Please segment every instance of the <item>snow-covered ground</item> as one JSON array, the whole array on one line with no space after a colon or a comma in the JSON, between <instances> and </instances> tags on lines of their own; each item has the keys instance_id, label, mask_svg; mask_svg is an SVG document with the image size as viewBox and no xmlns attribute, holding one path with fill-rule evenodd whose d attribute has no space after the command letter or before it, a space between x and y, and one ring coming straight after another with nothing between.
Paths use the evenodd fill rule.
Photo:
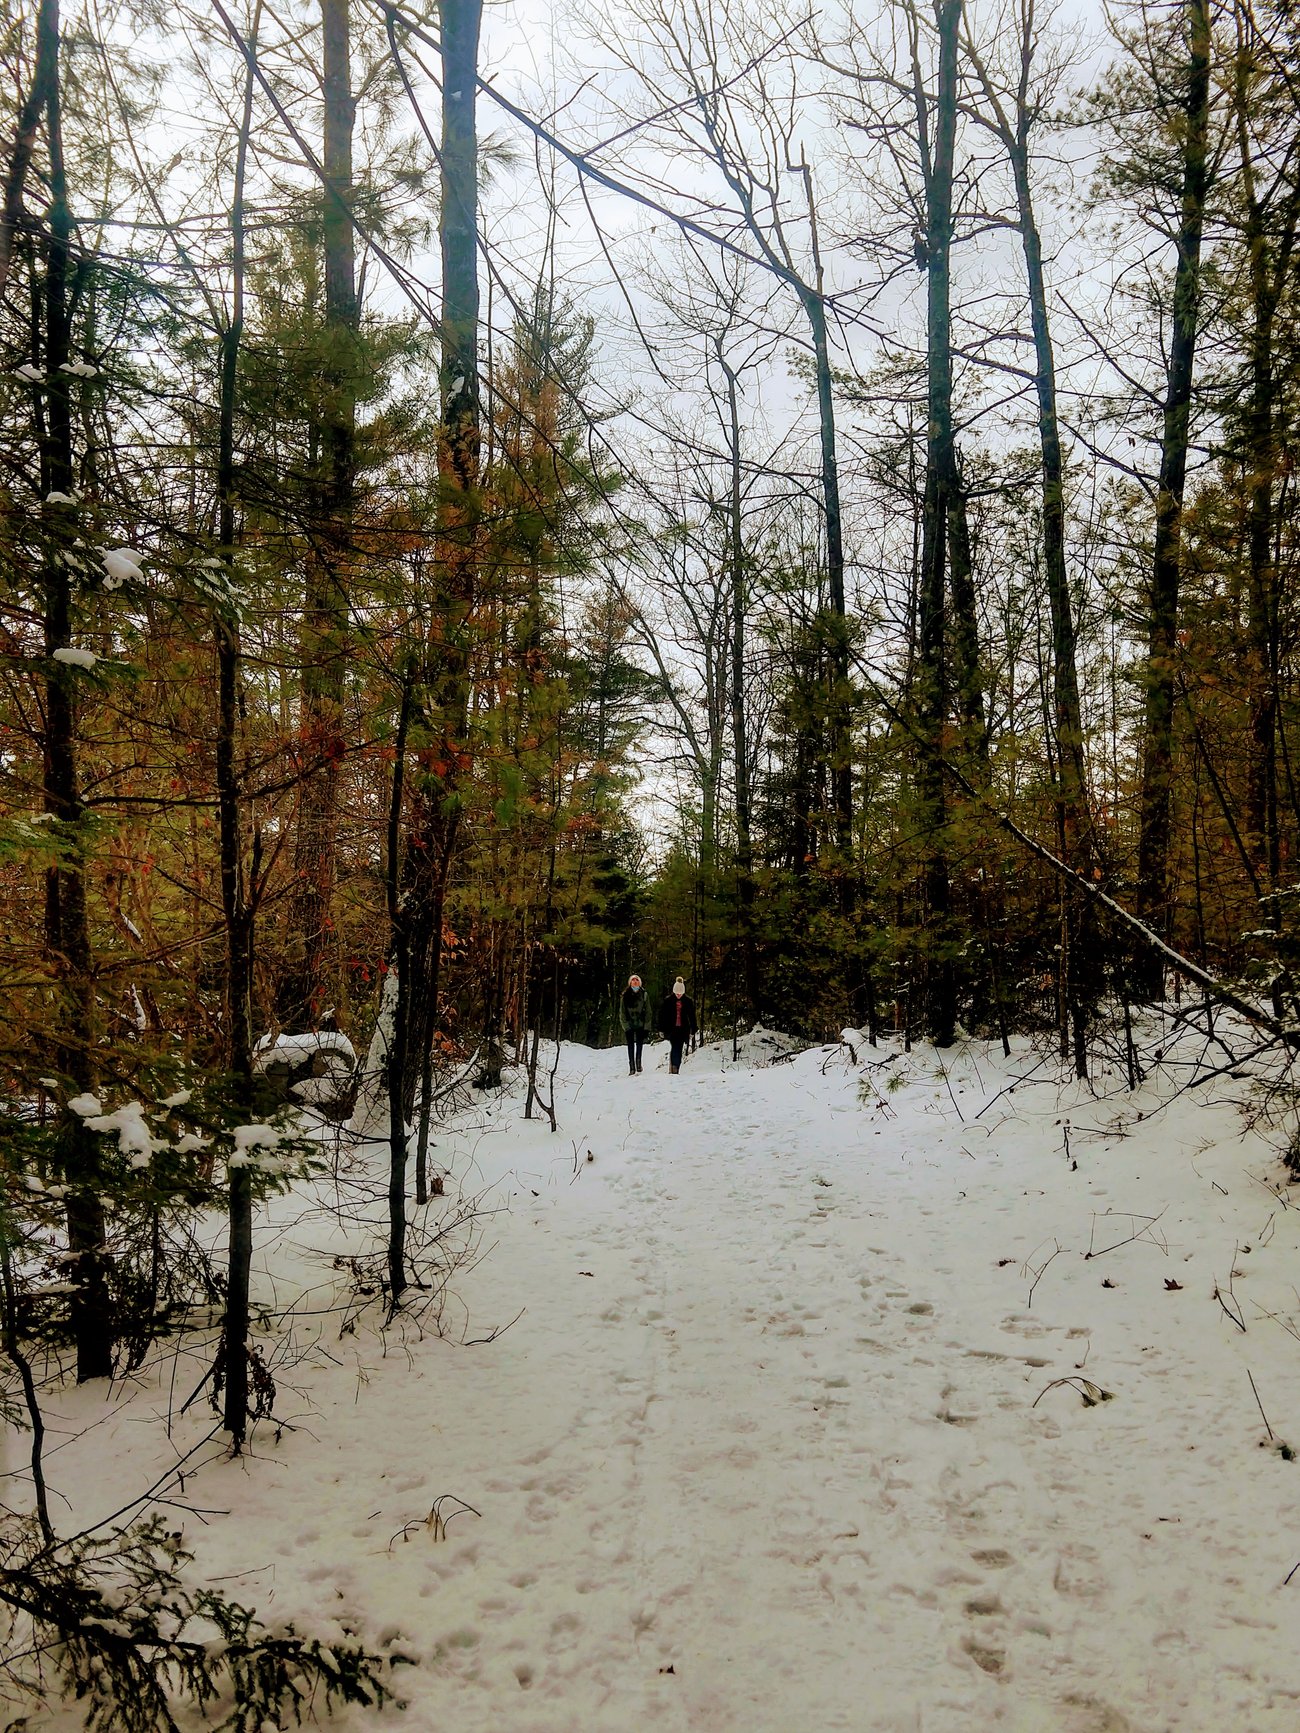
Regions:
<instances>
[{"instance_id":1,"label":"snow-covered ground","mask_svg":"<svg viewBox=\"0 0 1300 1733\"><path fill-rule=\"evenodd\" d=\"M1105 1074L1090 1093L1022 1043L1010 1063L981 1043L953 1052L815 1048L767 1065L731 1064L729 1042L668 1076L661 1046L631 1079L622 1052L565 1048L558 1077L559 1133L523 1121L517 1095L477 1109L439 1142L453 1181L501 1210L483 1221L483 1258L454 1277L438 1334L402 1326L381 1337L371 1314L340 1336L335 1254L374 1249L362 1225L343 1228L282 1199L262 1223L263 1297L280 1305L304 1291L293 1317L269 1343L288 1430L263 1422L245 1459L223 1461L200 1403L177 1415L202 1363L171 1357L114 1394L70 1392L52 1401L49 1471L60 1527L108 1515L198 1443L193 1472L172 1494L199 1572L271 1618L329 1635L345 1629L410 1661L394 1669L406 1714L386 1710L381 1723L460 1733L986 1733L1261 1733L1300 1726L1300 1541L1300 1466L1278 1447L1300 1438L1300 1194L1238 1112L1245 1085L1222 1078L1165 1104L1186 1074L1164 1065L1135 1098ZM75 1725L54 1710L29 1721L27 1733ZM377 1724L348 1711L339 1733Z\"/></svg>"}]
</instances>

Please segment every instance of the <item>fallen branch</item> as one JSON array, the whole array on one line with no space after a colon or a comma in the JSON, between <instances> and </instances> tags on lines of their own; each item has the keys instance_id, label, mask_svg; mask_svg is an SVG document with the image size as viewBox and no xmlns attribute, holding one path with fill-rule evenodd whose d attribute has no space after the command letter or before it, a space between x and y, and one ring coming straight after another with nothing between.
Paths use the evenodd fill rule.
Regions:
<instances>
[{"instance_id":1,"label":"fallen branch","mask_svg":"<svg viewBox=\"0 0 1300 1733\"><path fill-rule=\"evenodd\" d=\"M1241 1314L1240 1307L1230 1289L1228 1298L1232 1302L1231 1307L1226 1299L1220 1286L1216 1283L1213 1296L1219 1303L1224 1312L1239 1329L1243 1333L1247 1333L1247 1327Z\"/></svg>"}]
</instances>

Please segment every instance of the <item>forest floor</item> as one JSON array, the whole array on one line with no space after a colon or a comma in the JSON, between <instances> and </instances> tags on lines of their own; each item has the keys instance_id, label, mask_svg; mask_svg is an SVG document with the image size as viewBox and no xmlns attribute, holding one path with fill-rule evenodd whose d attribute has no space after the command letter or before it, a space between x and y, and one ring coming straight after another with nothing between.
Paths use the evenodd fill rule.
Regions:
<instances>
[{"instance_id":1,"label":"forest floor","mask_svg":"<svg viewBox=\"0 0 1300 1733\"><path fill-rule=\"evenodd\" d=\"M50 1482L80 1521L105 1516L192 1448L194 1473L172 1495L200 1574L274 1619L337 1639L345 1630L410 1661L394 1669L406 1713L346 1711L335 1727L522 1733L1253 1733L1300 1726L1300 1540L1300 1466L1280 1446L1300 1443L1300 1203L1271 1147L1242 1120L1246 1084L1224 1078L1178 1094L1204 1044L1185 1030L1133 1095L1116 1068L1081 1086L1030 1045L930 1050L816 1048L767 1064L781 1044L705 1048L671 1078L660 1046L633 1079L622 1052L563 1048L557 1082L558 1133L524 1120L517 1093L477 1107L439 1137L451 1185L483 1199L478 1262L460 1269L435 1316L381 1333L371 1312L340 1336L337 1255L374 1248L362 1224L336 1225L331 1185L276 1202L260 1225L261 1294L282 1312L267 1342L286 1428L262 1421L244 1459L225 1461L199 1404L179 1416L195 1367L169 1356L111 1398L76 1391L51 1402ZM342 1164L381 1182L384 1152L376 1148ZM29 1720L27 1733L75 1725L54 1709Z\"/></svg>"}]
</instances>

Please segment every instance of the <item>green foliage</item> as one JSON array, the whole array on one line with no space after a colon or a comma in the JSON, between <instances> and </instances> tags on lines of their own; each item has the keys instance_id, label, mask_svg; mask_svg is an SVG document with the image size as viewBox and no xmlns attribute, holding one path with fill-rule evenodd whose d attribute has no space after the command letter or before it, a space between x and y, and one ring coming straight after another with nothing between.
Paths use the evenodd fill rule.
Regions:
<instances>
[{"instance_id":1,"label":"green foliage","mask_svg":"<svg viewBox=\"0 0 1300 1733\"><path fill-rule=\"evenodd\" d=\"M214 1733L259 1733L268 1723L277 1726L337 1705L381 1706L389 1696L380 1659L356 1643L330 1644L297 1633L291 1625L275 1631L262 1626L254 1612L211 1589L192 1585L184 1575L191 1557L158 1517L133 1528L46 1545L31 1526L11 1521L0 1533L0 1628L5 1634L3 1671L12 1687L40 1704L49 1701L54 1692L81 1705L88 1733L180 1733L182 1705L201 1709Z\"/></svg>"},{"instance_id":2,"label":"green foliage","mask_svg":"<svg viewBox=\"0 0 1300 1733\"><path fill-rule=\"evenodd\" d=\"M283 1190L295 1175L305 1172L318 1147L286 1120L287 1110L262 1079L256 1080L251 1104L243 1100L243 1081L217 1074L178 1089L173 1065L159 1076L142 1067L135 1083L157 1085L153 1102L129 1101L96 1113L82 1100L76 1112L66 1107L67 1082L56 1077L31 1078L0 1110L0 1238L12 1257L14 1320L21 1338L57 1352L69 1342L70 1308L79 1273L66 1257L65 1214L81 1196L99 1200L105 1226L104 1277L118 1372L136 1369L158 1337L192 1325L196 1311L205 1317L223 1302L225 1277L194 1230L196 1212L221 1212L229 1197L221 1168L233 1161L250 1166L255 1199ZM236 1127L271 1123L267 1143L241 1153L235 1138Z\"/></svg>"}]
</instances>

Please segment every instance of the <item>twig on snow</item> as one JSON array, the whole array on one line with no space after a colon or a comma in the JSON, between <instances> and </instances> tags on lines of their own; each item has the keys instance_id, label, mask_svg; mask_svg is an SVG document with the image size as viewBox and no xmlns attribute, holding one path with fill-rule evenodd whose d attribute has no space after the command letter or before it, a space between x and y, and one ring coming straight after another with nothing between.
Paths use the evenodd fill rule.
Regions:
<instances>
[{"instance_id":1,"label":"twig on snow","mask_svg":"<svg viewBox=\"0 0 1300 1733\"><path fill-rule=\"evenodd\" d=\"M1262 1404L1253 1375L1247 1367L1247 1375L1270 1441L1274 1443L1275 1437Z\"/></svg>"},{"instance_id":2,"label":"twig on snow","mask_svg":"<svg viewBox=\"0 0 1300 1733\"><path fill-rule=\"evenodd\" d=\"M1098 1257L1149 1235L1151 1230L1167 1212L1168 1206L1166 1206L1153 1217L1142 1217L1135 1214L1127 1215L1130 1222L1142 1221L1144 1225L1123 1239L1105 1247L1094 1249L1093 1243L1098 1215L1094 1212L1089 1249L1084 1255L1086 1260ZM1153 1238L1150 1242L1167 1254L1168 1246ZM1108 1216L1115 1212L1108 1211L1103 1214Z\"/></svg>"},{"instance_id":3,"label":"twig on snow","mask_svg":"<svg viewBox=\"0 0 1300 1733\"><path fill-rule=\"evenodd\" d=\"M1019 1085L1034 1079L1034 1073L1041 1069L1048 1061L1045 1055L1029 1070L1015 1078L1001 1090L984 1103L974 1117L978 1119L1005 1094L1012 1092ZM1050 1079L1039 1079L1035 1081L1050 1081Z\"/></svg>"},{"instance_id":4,"label":"twig on snow","mask_svg":"<svg viewBox=\"0 0 1300 1733\"><path fill-rule=\"evenodd\" d=\"M1230 1274L1227 1300L1220 1286L1216 1283L1213 1297L1218 1301L1225 1313L1243 1333L1247 1333L1247 1327L1239 1305L1232 1290L1232 1278ZM1234 1247L1234 1264L1237 1253L1236 1247Z\"/></svg>"},{"instance_id":5,"label":"twig on snow","mask_svg":"<svg viewBox=\"0 0 1300 1733\"><path fill-rule=\"evenodd\" d=\"M1027 1300L1027 1307L1032 1308L1033 1295L1047 1268L1054 1259L1062 1253L1065 1248L1060 1247L1059 1241L1054 1241L1054 1250L1047 1257L1041 1265L1035 1268L1027 1258L1022 1266L1022 1276L1033 1275L1033 1280L1030 1287Z\"/></svg>"}]
</instances>

